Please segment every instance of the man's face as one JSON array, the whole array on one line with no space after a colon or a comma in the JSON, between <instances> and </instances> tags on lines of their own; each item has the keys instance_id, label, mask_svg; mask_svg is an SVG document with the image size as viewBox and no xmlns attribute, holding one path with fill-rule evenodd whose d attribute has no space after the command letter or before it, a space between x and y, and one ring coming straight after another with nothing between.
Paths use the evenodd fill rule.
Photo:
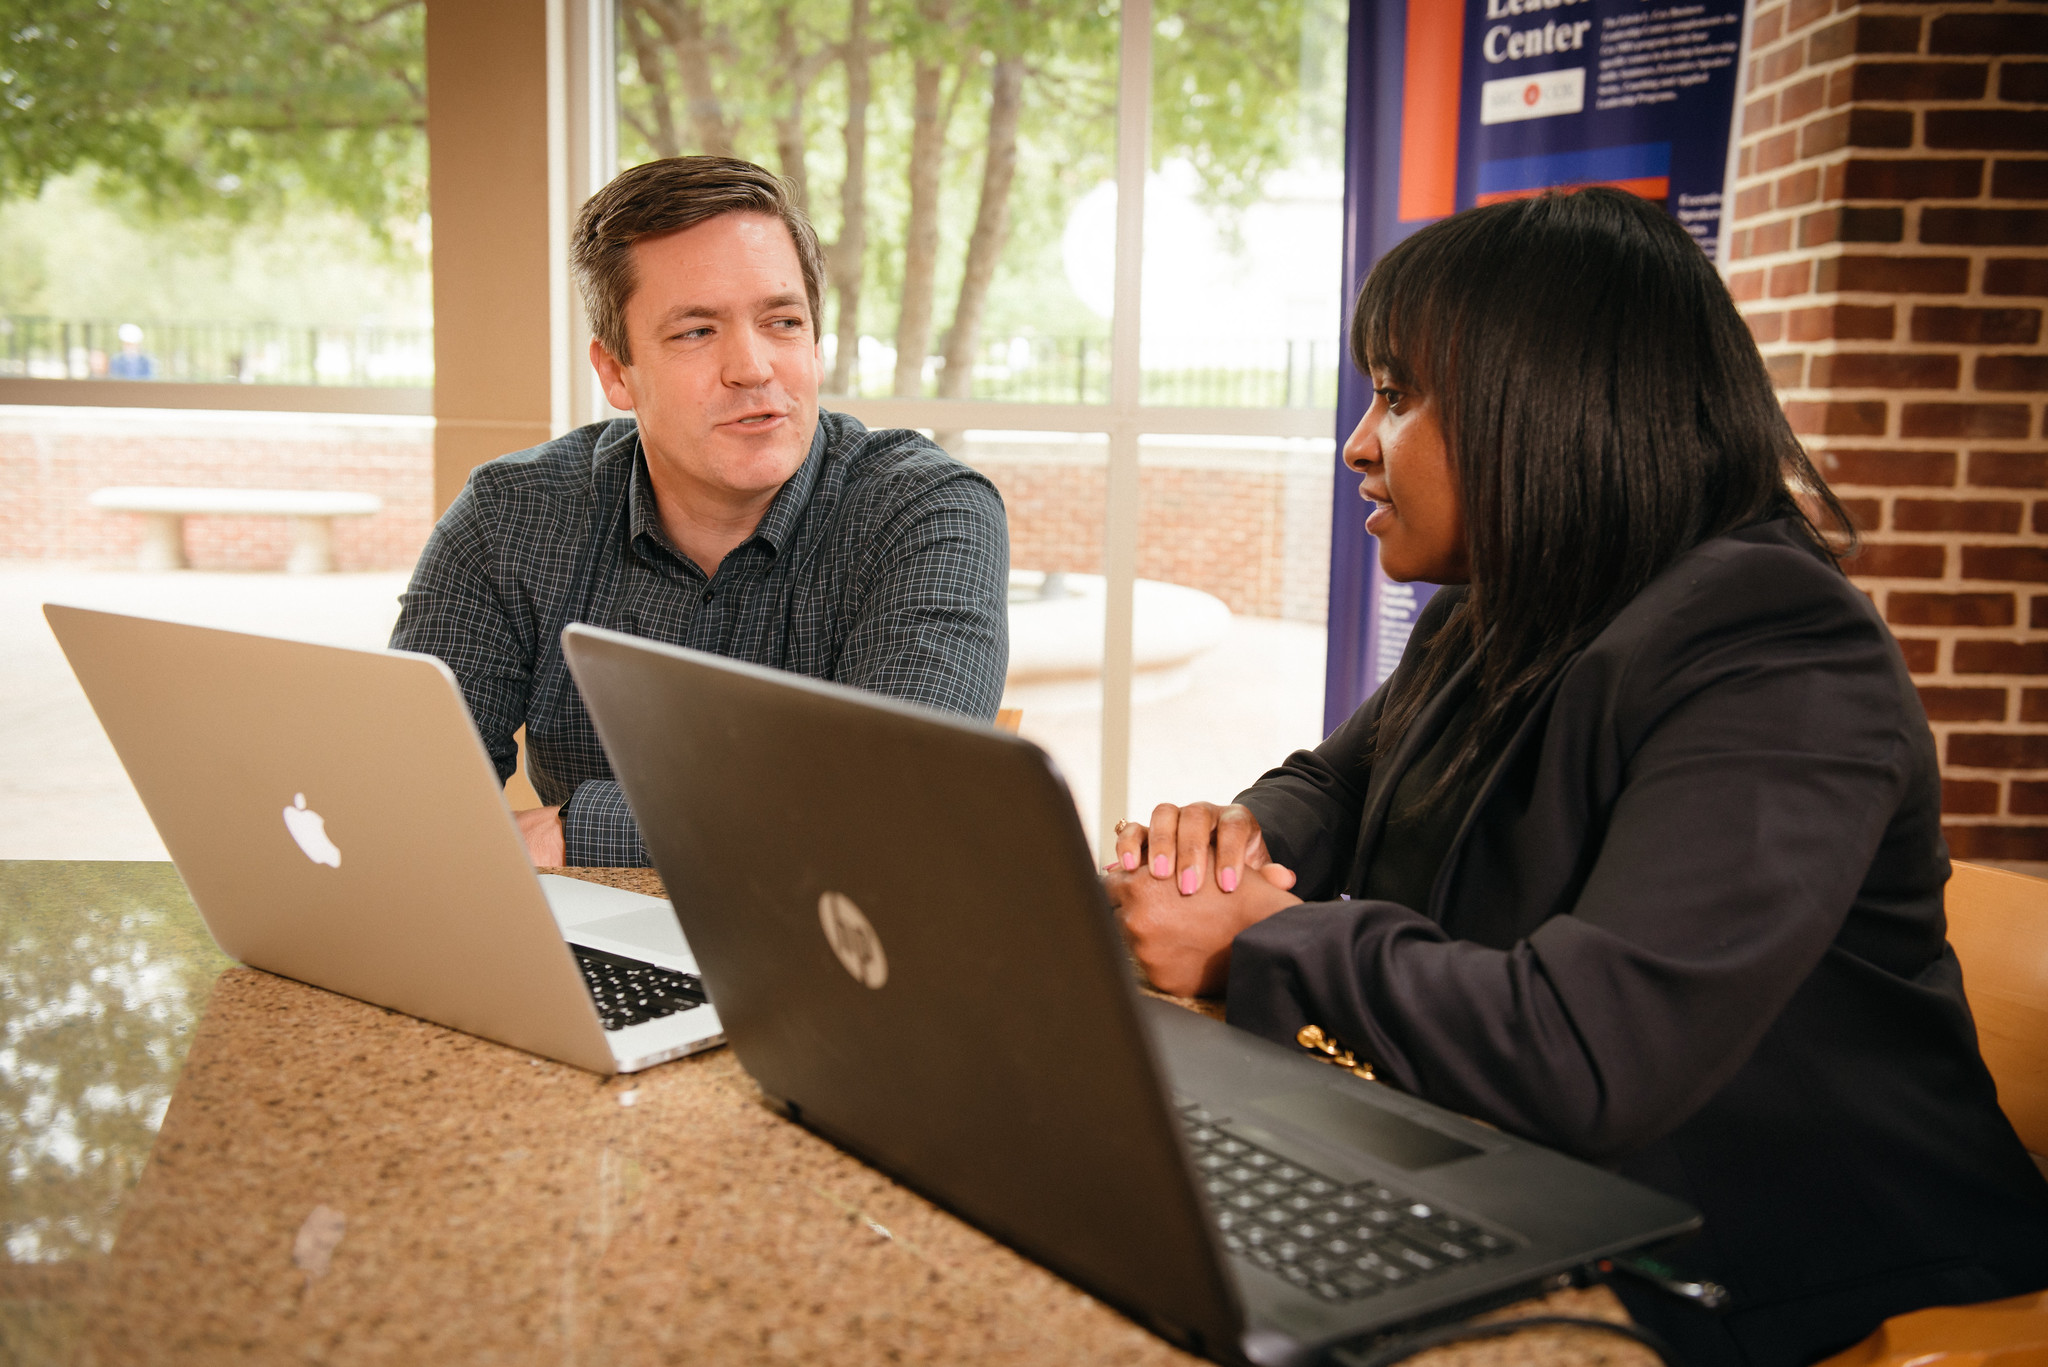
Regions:
<instances>
[{"instance_id":1,"label":"man's face","mask_svg":"<svg viewBox=\"0 0 2048 1367\"><path fill-rule=\"evenodd\" d=\"M817 424L821 363L799 260L787 227L773 216L736 212L632 244L637 285L624 310L633 363L621 365L593 341L590 354L612 405L635 412L658 493L726 508L770 495L792 476L807 456Z\"/></svg>"}]
</instances>

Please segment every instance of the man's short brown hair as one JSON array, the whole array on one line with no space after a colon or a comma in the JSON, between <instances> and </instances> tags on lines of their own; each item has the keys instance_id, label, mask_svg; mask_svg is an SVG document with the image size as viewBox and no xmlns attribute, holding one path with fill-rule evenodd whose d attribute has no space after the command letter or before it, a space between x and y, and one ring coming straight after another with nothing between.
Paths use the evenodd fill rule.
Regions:
<instances>
[{"instance_id":1,"label":"man's short brown hair","mask_svg":"<svg viewBox=\"0 0 2048 1367\"><path fill-rule=\"evenodd\" d=\"M670 233L731 213L756 213L779 218L789 231L802 272L814 336L821 326L824 261L815 231L787 183L753 162L718 156L688 156L649 161L621 173L588 200L579 213L572 239L571 258L593 336L620 364L632 363L625 321L626 305L637 285L631 246L642 238Z\"/></svg>"}]
</instances>

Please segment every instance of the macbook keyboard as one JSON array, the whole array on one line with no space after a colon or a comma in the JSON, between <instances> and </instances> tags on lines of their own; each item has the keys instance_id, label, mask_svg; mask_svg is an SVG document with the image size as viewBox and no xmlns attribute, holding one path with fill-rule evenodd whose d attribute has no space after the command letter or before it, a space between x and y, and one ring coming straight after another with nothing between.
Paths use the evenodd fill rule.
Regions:
<instances>
[{"instance_id":1,"label":"macbook keyboard","mask_svg":"<svg viewBox=\"0 0 2048 1367\"><path fill-rule=\"evenodd\" d=\"M1181 1111L1200 1183L1206 1189L1224 1247L1328 1302L1350 1301L1407 1285L1455 1267L1511 1251L1516 1242L1379 1182L1347 1183L1310 1170L1222 1128L1225 1120L1199 1105L1187 1105Z\"/></svg>"},{"instance_id":2,"label":"macbook keyboard","mask_svg":"<svg viewBox=\"0 0 2048 1367\"><path fill-rule=\"evenodd\" d=\"M613 1031L705 1005L708 999L698 976L664 968L571 943L572 950L593 997L605 1031Z\"/></svg>"}]
</instances>

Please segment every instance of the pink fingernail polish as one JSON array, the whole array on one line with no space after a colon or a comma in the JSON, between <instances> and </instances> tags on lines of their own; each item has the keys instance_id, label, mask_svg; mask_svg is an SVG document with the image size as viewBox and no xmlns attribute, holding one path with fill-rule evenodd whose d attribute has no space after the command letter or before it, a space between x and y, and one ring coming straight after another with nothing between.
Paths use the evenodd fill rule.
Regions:
<instances>
[{"instance_id":1,"label":"pink fingernail polish","mask_svg":"<svg viewBox=\"0 0 2048 1367\"><path fill-rule=\"evenodd\" d=\"M1172 870L1171 862L1167 855L1162 853L1154 857L1151 864L1151 869L1153 876L1161 878L1170 877Z\"/></svg>"},{"instance_id":2,"label":"pink fingernail polish","mask_svg":"<svg viewBox=\"0 0 2048 1367\"><path fill-rule=\"evenodd\" d=\"M1138 865L1138 855L1133 851L1125 851L1121 858L1122 867L1127 871L1134 871Z\"/></svg>"},{"instance_id":3,"label":"pink fingernail polish","mask_svg":"<svg viewBox=\"0 0 2048 1367\"><path fill-rule=\"evenodd\" d=\"M1219 885L1225 893L1235 892L1238 882L1237 871L1228 867L1219 872L1218 879Z\"/></svg>"},{"instance_id":4,"label":"pink fingernail polish","mask_svg":"<svg viewBox=\"0 0 2048 1367\"><path fill-rule=\"evenodd\" d=\"M1184 894L1192 894L1197 890L1199 883L1197 871L1191 868L1183 871L1179 881L1180 891Z\"/></svg>"}]
</instances>

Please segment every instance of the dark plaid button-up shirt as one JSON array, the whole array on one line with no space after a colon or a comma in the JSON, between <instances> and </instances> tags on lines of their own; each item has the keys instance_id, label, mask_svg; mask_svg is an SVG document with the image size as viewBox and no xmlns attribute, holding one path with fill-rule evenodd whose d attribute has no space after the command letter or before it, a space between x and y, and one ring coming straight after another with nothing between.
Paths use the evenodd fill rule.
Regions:
<instances>
[{"instance_id":1,"label":"dark plaid button-up shirt","mask_svg":"<svg viewBox=\"0 0 2048 1367\"><path fill-rule=\"evenodd\" d=\"M563 658L559 635L570 622L583 622L869 690L945 710L993 718L1007 666L1007 529L1001 498L987 480L911 431L872 431L844 414L823 412L808 458L772 501L757 530L709 574L674 547L660 523L636 425L630 418L594 425L479 467L434 530L406 592L391 645L440 657L452 668L502 780L516 767L515 729L525 725L529 776L544 803L561 804L569 865L645 865L645 848Z\"/></svg>"}]
</instances>

